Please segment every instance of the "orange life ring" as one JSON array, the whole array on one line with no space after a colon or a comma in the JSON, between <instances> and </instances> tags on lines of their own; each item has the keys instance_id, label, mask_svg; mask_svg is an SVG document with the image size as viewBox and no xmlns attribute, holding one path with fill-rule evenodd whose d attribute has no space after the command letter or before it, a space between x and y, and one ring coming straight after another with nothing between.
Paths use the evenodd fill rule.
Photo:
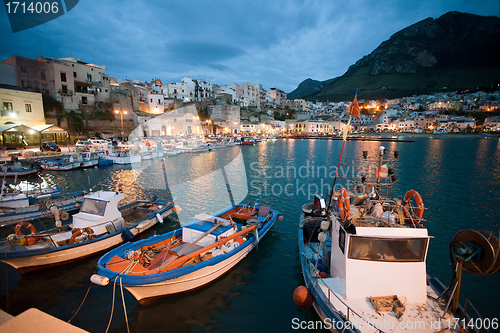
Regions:
<instances>
[{"instance_id":1,"label":"orange life ring","mask_svg":"<svg viewBox=\"0 0 500 333\"><path fill-rule=\"evenodd\" d=\"M21 222L16 225L15 230L16 235L23 236L25 235L21 232L21 227L24 227L22 226L29 228L31 232L31 235L35 235L36 233L36 229L31 223L27 222Z\"/></svg>"},{"instance_id":2,"label":"orange life ring","mask_svg":"<svg viewBox=\"0 0 500 333\"><path fill-rule=\"evenodd\" d=\"M350 199L347 191L345 188L341 188L339 196L337 201L338 201L339 216L344 222L348 220L350 216Z\"/></svg>"},{"instance_id":3,"label":"orange life ring","mask_svg":"<svg viewBox=\"0 0 500 333\"><path fill-rule=\"evenodd\" d=\"M423 215L424 207L423 201L420 195L417 191L413 190L410 190L405 194L402 205L404 209L404 214L407 221L411 222L415 219L418 224ZM414 198L416 202L417 207L415 215L416 216L412 218L412 217L408 209L409 201L412 198Z\"/></svg>"},{"instance_id":4,"label":"orange life ring","mask_svg":"<svg viewBox=\"0 0 500 333\"><path fill-rule=\"evenodd\" d=\"M90 227L86 227L88 228L80 229L76 228L72 230L72 235L70 239L69 240L69 244L73 244L76 242L76 238L81 235L85 232L88 234L89 238L89 240L94 238L93 236L94 232Z\"/></svg>"}]
</instances>

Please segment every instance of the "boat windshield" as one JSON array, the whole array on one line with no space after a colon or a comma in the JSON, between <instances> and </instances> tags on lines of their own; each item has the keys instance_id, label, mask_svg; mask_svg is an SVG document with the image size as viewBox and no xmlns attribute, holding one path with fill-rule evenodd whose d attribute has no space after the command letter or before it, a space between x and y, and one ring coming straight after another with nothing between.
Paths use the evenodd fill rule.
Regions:
<instances>
[{"instance_id":1,"label":"boat windshield","mask_svg":"<svg viewBox=\"0 0 500 333\"><path fill-rule=\"evenodd\" d=\"M371 237L351 236L350 240L348 256L351 259L392 262L424 262L426 253L428 238L379 238Z\"/></svg>"},{"instance_id":2,"label":"boat windshield","mask_svg":"<svg viewBox=\"0 0 500 333\"><path fill-rule=\"evenodd\" d=\"M106 204L106 201L98 200L87 198L84 199L84 200L80 211L92 214L101 215L103 217Z\"/></svg>"}]
</instances>

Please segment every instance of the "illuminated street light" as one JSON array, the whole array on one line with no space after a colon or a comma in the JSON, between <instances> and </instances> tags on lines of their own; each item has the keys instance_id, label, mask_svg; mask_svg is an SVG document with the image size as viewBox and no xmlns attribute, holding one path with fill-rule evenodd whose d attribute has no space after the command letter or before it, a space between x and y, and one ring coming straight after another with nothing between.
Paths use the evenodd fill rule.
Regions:
<instances>
[{"instance_id":1,"label":"illuminated street light","mask_svg":"<svg viewBox=\"0 0 500 333\"><path fill-rule=\"evenodd\" d=\"M116 111L113 111L117 114L120 114L121 120L121 135L123 138L124 133L123 122L123 114L127 114L127 111L114 110Z\"/></svg>"}]
</instances>

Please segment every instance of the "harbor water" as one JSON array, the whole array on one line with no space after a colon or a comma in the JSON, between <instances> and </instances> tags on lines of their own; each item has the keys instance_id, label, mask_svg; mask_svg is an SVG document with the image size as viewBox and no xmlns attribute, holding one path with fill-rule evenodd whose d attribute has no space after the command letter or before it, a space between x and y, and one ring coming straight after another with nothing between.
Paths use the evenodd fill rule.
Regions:
<instances>
[{"instance_id":1,"label":"harbor water","mask_svg":"<svg viewBox=\"0 0 500 333\"><path fill-rule=\"evenodd\" d=\"M142 307L128 291L112 284L105 287L90 284L89 278L95 272L98 256L62 266L22 275L12 268L0 262L0 307L13 316L33 307L91 332L113 332L127 332L127 321L131 332L281 332L294 331L297 322L320 320L313 308L299 309L291 296L296 287L304 284L299 263L297 238L299 218L302 204L313 201L314 194L321 193L326 197L334 179L342 141L278 139L261 142L253 146L224 148L202 153L177 155L160 160L145 161L139 165L112 166L61 172L44 172L39 177L17 184L21 188L58 185L65 192L91 188L95 190L115 190L120 183L126 195L125 201L154 196L167 201L174 200L183 210L179 215L173 214L160 225L148 230L141 238L170 231L177 228L196 214L214 212L235 202L269 205L283 214L284 220L276 223L247 258L219 280L192 292L164 297ZM394 169L397 180L391 188L391 196L400 198L410 189L418 190L425 204L424 223L432 237L427 258L427 272L449 285L452 275L448 245L459 230L468 229L493 231L497 236L500 228L500 142L498 138L447 136L421 137L407 136L405 142L347 141L338 174L350 179L362 174L373 175L380 144L385 146L387 164ZM463 274L461 303L468 299L484 318L498 318L500 302L500 275L482 277ZM36 221L38 228L52 225L53 220ZM376 274L367 273L367 279L377 279ZM13 229L2 232L4 238ZM346 185L341 179L336 183ZM393 151L399 151L397 159Z\"/></svg>"}]
</instances>

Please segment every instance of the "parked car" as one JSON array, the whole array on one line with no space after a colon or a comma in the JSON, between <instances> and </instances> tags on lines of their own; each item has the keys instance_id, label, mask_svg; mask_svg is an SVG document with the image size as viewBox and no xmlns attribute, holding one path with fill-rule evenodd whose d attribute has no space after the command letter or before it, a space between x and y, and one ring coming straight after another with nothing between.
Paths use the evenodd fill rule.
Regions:
<instances>
[{"instance_id":1,"label":"parked car","mask_svg":"<svg viewBox=\"0 0 500 333\"><path fill-rule=\"evenodd\" d=\"M40 151L45 152L43 151L48 151L61 152L61 148L55 143L50 141L48 142L43 142L40 147Z\"/></svg>"},{"instance_id":2,"label":"parked car","mask_svg":"<svg viewBox=\"0 0 500 333\"><path fill-rule=\"evenodd\" d=\"M84 151L88 151L91 148L92 144L90 141L78 141L75 145L75 150L80 152Z\"/></svg>"}]
</instances>

